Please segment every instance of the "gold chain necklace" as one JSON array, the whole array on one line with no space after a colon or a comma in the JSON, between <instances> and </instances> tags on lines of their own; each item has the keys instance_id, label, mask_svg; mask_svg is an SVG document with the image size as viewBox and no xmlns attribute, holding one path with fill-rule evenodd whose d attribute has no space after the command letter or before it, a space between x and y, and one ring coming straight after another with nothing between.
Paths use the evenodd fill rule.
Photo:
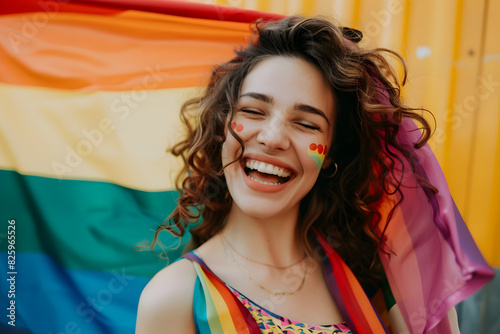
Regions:
<instances>
[{"instance_id":1,"label":"gold chain necklace","mask_svg":"<svg viewBox=\"0 0 500 334\"><path fill-rule=\"evenodd\" d=\"M231 257L233 261L245 274L250 281L255 285L270 294L274 296L296 295L300 292L303 287L307 274L307 265L304 274L304 275L299 286L296 290L292 291L284 292L276 292L265 287L254 279L244 267L240 264L229 250L228 245L234 252L238 253L234 249L225 238L221 235L221 240L227 252Z\"/></svg>"},{"instance_id":2,"label":"gold chain necklace","mask_svg":"<svg viewBox=\"0 0 500 334\"><path fill-rule=\"evenodd\" d=\"M257 261L250 258L239 253L229 242L221 232L221 237L226 245L230 247L232 251L242 258L248 261L255 263L273 268L282 270L287 269L296 265L300 263L306 259L307 255L305 253L303 258L287 266L277 266Z\"/></svg>"}]
</instances>

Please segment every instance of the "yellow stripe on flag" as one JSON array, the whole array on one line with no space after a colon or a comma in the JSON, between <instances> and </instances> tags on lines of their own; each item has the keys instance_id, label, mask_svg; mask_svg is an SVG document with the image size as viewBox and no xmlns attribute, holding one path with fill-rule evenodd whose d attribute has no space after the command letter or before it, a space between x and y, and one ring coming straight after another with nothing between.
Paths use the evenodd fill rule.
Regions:
<instances>
[{"instance_id":1,"label":"yellow stripe on flag","mask_svg":"<svg viewBox=\"0 0 500 334\"><path fill-rule=\"evenodd\" d=\"M174 187L175 175L180 169L181 161L166 153L166 149L178 141L183 129L179 117L179 113L182 103L190 97L199 96L202 90L198 88L104 92L85 92L12 86L0 84L0 99L2 103L2 109L10 111L2 114L0 125L0 151L4 152L0 157L0 168L19 171L24 174L38 175L64 179L80 179L110 182L136 189L151 191L169 190Z\"/></svg>"}]
</instances>

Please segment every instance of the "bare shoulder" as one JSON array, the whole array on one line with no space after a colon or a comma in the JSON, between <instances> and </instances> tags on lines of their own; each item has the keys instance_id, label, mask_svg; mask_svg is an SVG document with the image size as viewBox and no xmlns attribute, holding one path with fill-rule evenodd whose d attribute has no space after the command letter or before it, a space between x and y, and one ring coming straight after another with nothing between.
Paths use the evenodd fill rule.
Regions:
<instances>
[{"instance_id":1,"label":"bare shoulder","mask_svg":"<svg viewBox=\"0 0 500 334\"><path fill-rule=\"evenodd\" d=\"M196 273L192 261L185 259L181 259L163 269L155 275L143 290L140 299L138 309L136 329L136 334L149 333L147 334L161 333L165 333L168 328L168 332L183 333L195 333L192 311L192 306L194 286L196 279Z\"/></svg>"}]
</instances>

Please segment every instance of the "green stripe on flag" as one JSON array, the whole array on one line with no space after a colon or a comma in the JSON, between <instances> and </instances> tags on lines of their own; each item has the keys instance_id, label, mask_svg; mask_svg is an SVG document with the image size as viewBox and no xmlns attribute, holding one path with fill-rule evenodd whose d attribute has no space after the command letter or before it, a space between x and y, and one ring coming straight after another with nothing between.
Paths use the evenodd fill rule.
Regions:
<instances>
[{"instance_id":1,"label":"green stripe on flag","mask_svg":"<svg viewBox=\"0 0 500 334\"><path fill-rule=\"evenodd\" d=\"M16 222L16 252L37 252L46 253L66 268L77 268L89 270L109 271L118 266L128 268L126 274L149 277L168 264L168 260L161 260L149 250L139 252L133 249L137 246L150 244L155 230L173 210L178 196L177 191L149 192L140 191L104 182L73 180L65 180L20 174L14 171L0 170L0 183L2 187L0 194L0 218L2 227L0 233L0 250L4 252L7 248L6 235L8 220L13 218ZM180 240L163 231L160 239L167 251L170 263L177 258L190 238L188 234ZM162 252L158 246L155 251Z\"/></svg>"}]
</instances>

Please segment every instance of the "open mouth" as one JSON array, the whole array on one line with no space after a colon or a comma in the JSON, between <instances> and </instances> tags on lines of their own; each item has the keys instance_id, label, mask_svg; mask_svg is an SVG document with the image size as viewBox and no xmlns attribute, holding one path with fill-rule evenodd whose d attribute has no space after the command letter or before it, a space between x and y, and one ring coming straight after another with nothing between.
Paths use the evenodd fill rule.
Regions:
<instances>
[{"instance_id":1,"label":"open mouth","mask_svg":"<svg viewBox=\"0 0 500 334\"><path fill-rule=\"evenodd\" d=\"M281 167L259 161L252 159L248 159L245 163L244 171L249 178L253 180L262 184L269 185L280 185L285 183L289 181L292 175L292 171L286 168Z\"/></svg>"}]
</instances>

